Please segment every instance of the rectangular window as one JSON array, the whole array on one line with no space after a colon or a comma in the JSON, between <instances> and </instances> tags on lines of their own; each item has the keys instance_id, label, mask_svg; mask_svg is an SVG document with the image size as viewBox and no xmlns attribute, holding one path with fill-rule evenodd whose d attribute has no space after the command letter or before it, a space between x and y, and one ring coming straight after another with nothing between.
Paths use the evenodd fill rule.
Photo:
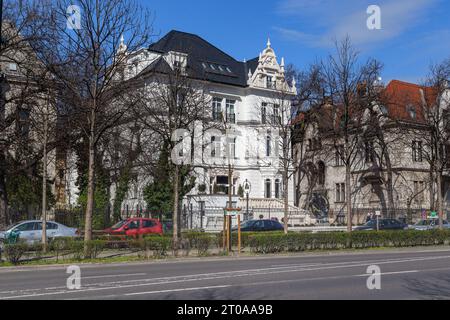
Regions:
<instances>
[{"instance_id":1,"label":"rectangular window","mask_svg":"<svg viewBox=\"0 0 450 320\"><path fill-rule=\"evenodd\" d=\"M341 167L345 165L344 158L344 146L339 146L336 148L335 155L335 163L337 167Z\"/></svg>"},{"instance_id":2,"label":"rectangular window","mask_svg":"<svg viewBox=\"0 0 450 320\"><path fill-rule=\"evenodd\" d=\"M272 143L271 138L272 137L268 136L266 138L266 157L271 157L272 153L271 151L272 147Z\"/></svg>"},{"instance_id":3,"label":"rectangular window","mask_svg":"<svg viewBox=\"0 0 450 320\"><path fill-rule=\"evenodd\" d=\"M280 106L278 104L274 104L273 107L273 123L275 124L279 124L281 123L280 110Z\"/></svg>"},{"instance_id":4,"label":"rectangular window","mask_svg":"<svg viewBox=\"0 0 450 320\"><path fill-rule=\"evenodd\" d=\"M16 72L18 71L17 64L15 63L9 63L8 69L10 70L8 71Z\"/></svg>"},{"instance_id":5,"label":"rectangular window","mask_svg":"<svg viewBox=\"0 0 450 320\"><path fill-rule=\"evenodd\" d=\"M228 100L227 98L226 103L226 107L227 123L231 123L234 124L236 123L235 108L236 101L234 100Z\"/></svg>"},{"instance_id":6,"label":"rectangular window","mask_svg":"<svg viewBox=\"0 0 450 320\"><path fill-rule=\"evenodd\" d=\"M276 199L280 199L281 197L281 183L279 179L278 178L275 182L275 197Z\"/></svg>"},{"instance_id":7,"label":"rectangular window","mask_svg":"<svg viewBox=\"0 0 450 320\"><path fill-rule=\"evenodd\" d=\"M212 105L212 113L213 121L222 121L222 99L220 98L213 98Z\"/></svg>"},{"instance_id":8,"label":"rectangular window","mask_svg":"<svg viewBox=\"0 0 450 320\"><path fill-rule=\"evenodd\" d=\"M421 141L413 141L412 146L412 157L414 162L423 162L423 145Z\"/></svg>"},{"instance_id":9,"label":"rectangular window","mask_svg":"<svg viewBox=\"0 0 450 320\"><path fill-rule=\"evenodd\" d=\"M265 198L268 199L272 198L271 184L271 180L270 179L266 179L265 182Z\"/></svg>"},{"instance_id":10,"label":"rectangular window","mask_svg":"<svg viewBox=\"0 0 450 320\"><path fill-rule=\"evenodd\" d=\"M267 76L266 80L266 84L267 88L272 89L276 88L275 87L275 83L274 80L272 76Z\"/></svg>"},{"instance_id":11,"label":"rectangular window","mask_svg":"<svg viewBox=\"0 0 450 320\"><path fill-rule=\"evenodd\" d=\"M219 137L212 137L211 140L211 157L213 158L220 157L221 155L221 138Z\"/></svg>"},{"instance_id":12,"label":"rectangular window","mask_svg":"<svg viewBox=\"0 0 450 320\"><path fill-rule=\"evenodd\" d=\"M268 107L267 103L262 103L261 112L261 122L262 124L266 124L267 122L267 105Z\"/></svg>"},{"instance_id":13,"label":"rectangular window","mask_svg":"<svg viewBox=\"0 0 450 320\"><path fill-rule=\"evenodd\" d=\"M414 181L414 188L415 202L418 204L422 204L425 199L425 192L424 194L425 188L425 183L422 181Z\"/></svg>"},{"instance_id":14,"label":"rectangular window","mask_svg":"<svg viewBox=\"0 0 450 320\"><path fill-rule=\"evenodd\" d=\"M374 149L374 147L373 142L366 142L365 145L365 162L367 163L371 163L375 162Z\"/></svg>"},{"instance_id":15,"label":"rectangular window","mask_svg":"<svg viewBox=\"0 0 450 320\"><path fill-rule=\"evenodd\" d=\"M341 184L336 184L336 203L342 203L346 201L345 187L345 183L339 183Z\"/></svg>"},{"instance_id":16,"label":"rectangular window","mask_svg":"<svg viewBox=\"0 0 450 320\"><path fill-rule=\"evenodd\" d=\"M236 138L229 140L229 158L231 159L235 159L236 157L236 144L237 138Z\"/></svg>"}]
</instances>

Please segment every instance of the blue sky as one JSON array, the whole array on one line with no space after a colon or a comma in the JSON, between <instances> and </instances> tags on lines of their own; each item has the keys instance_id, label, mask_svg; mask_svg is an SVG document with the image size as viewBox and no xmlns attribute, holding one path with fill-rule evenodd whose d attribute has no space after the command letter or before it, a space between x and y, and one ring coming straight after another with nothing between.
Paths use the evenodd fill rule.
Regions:
<instances>
[{"instance_id":1,"label":"blue sky","mask_svg":"<svg viewBox=\"0 0 450 320\"><path fill-rule=\"evenodd\" d=\"M315 61L326 57L334 48L334 39L340 39L349 33L355 46L360 52L363 60L370 56L378 59L385 64L383 78L386 82L393 79L415 82L420 82L426 75L430 64L438 62L450 57L450 1L446 0L281 0L270 1L244 0L191 0L158 0L148 1L141 0L155 15L154 28L159 37L173 29L198 34L234 57L239 60L255 58L263 50L269 36L278 56L284 56L287 62L302 68ZM366 25L368 15L366 11L369 5L378 5L381 10L382 30L369 30Z\"/></svg>"}]
</instances>

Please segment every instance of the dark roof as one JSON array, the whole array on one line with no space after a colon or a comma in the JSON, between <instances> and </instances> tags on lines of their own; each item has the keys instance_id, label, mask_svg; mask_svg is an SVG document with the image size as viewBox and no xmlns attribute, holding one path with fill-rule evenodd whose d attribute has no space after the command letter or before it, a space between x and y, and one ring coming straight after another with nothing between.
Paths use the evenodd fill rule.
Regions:
<instances>
[{"instance_id":1,"label":"dark roof","mask_svg":"<svg viewBox=\"0 0 450 320\"><path fill-rule=\"evenodd\" d=\"M158 41L149 47L149 51L162 54L166 54L171 51L188 54L187 69L188 75L193 78L236 86L247 87L248 73L249 68L254 72L258 63L258 58L252 59L248 63L237 61L232 57L200 37L196 35L188 33L172 30ZM151 70L157 65L153 64L146 68L146 72Z\"/></svg>"},{"instance_id":2,"label":"dark roof","mask_svg":"<svg viewBox=\"0 0 450 320\"><path fill-rule=\"evenodd\" d=\"M248 67L247 73L248 75L248 70L251 70L252 74L255 72L259 64L259 57L257 57L251 60L247 61L247 69Z\"/></svg>"}]
</instances>

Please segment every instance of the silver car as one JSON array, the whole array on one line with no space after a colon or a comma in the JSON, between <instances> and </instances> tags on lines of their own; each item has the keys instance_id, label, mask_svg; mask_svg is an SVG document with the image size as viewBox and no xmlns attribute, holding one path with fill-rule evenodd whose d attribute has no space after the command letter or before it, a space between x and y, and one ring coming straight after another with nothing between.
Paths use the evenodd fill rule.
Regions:
<instances>
[{"instance_id":1,"label":"silver car","mask_svg":"<svg viewBox=\"0 0 450 320\"><path fill-rule=\"evenodd\" d=\"M38 220L33 221L24 221L17 224L9 228L5 231L0 233L0 242L4 241L9 237L11 233L15 233L19 235L19 239L24 240L28 243L31 244L39 242L42 240L42 221ZM78 237L78 230L74 228L70 228L61 224L54 222L46 222L47 231L46 229L47 236L50 241L55 238L62 237Z\"/></svg>"},{"instance_id":2,"label":"silver car","mask_svg":"<svg viewBox=\"0 0 450 320\"><path fill-rule=\"evenodd\" d=\"M419 231L423 231L437 229L439 228L439 219L425 219L427 220L422 220L418 222L414 225L409 228L410 229ZM450 225L449 222L444 220L443 225L444 229L450 229Z\"/></svg>"}]
</instances>

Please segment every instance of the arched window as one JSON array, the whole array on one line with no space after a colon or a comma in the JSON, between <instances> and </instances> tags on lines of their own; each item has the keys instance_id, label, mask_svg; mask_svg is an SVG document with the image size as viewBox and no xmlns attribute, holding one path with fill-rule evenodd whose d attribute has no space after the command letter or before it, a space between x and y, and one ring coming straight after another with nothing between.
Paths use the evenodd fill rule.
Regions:
<instances>
[{"instance_id":1,"label":"arched window","mask_svg":"<svg viewBox=\"0 0 450 320\"><path fill-rule=\"evenodd\" d=\"M265 182L265 198L268 199L272 198L271 185L271 181L270 179L266 179Z\"/></svg>"}]
</instances>

